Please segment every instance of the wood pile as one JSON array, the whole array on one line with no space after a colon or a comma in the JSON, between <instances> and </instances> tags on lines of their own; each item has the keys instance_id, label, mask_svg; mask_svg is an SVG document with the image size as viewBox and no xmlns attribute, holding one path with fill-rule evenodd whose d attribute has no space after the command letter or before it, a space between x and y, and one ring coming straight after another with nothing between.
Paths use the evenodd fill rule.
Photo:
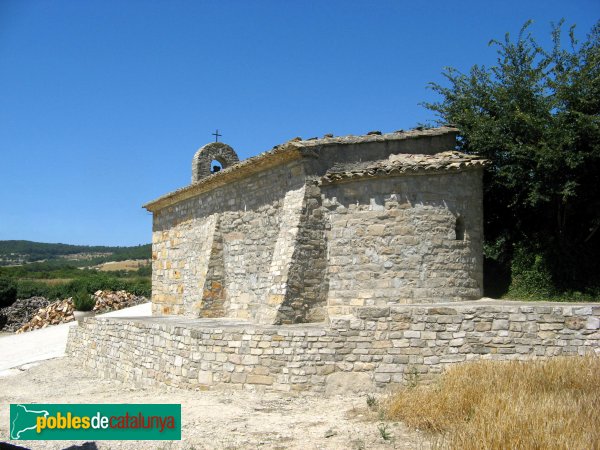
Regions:
<instances>
[{"instance_id":1,"label":"wood pile","mask_svg":"<svg viewBox=\"0 0 600 450\"><path fill-rule=\"evenodd\" d=\"M46 307L50 304L50 301L43 297L33 297L25 299L17 299L12 305L0 309L0 329L5 332L14 332L20 328L34 317L39 310Z\"/></svg>"},{"instance_id":2,"label":"wood pile","mask_svg":"<svg viewBox=\"0 0 600 450\"><path fill-rule=\"evenodd\" d=\"M32 319L16 331L16 333L20 333L37 329L45 328L50 325L56 325L74 320L73 312L74 308L71 298L60 300L52 303L46 307L39 309Z\"/></svg>"},{"instance_id":3,"label":"wood pile","mask_svg":"<svg viewBox=\"0 0 600 450\"><path fill-rule=\"evenodd\" d=\"M74 309L71 297L66 299L57 301L41 309L26 323L15 332L20 333L68 322L75 320L73 314ZM94 309L97 313L103 313L137 305L148 301L145 297L141 297L124 291L105 291L99 290L93 294L96 301Z\"/></svg>"},{"instance_id":4,"label":"wood pile","mask_svg":"<svg viewBox=\"0 0 600 450\"><path fill-rule=\"evenodd\" d=\"M97 313L102 313L121 309L137 305L148 301L145 297L141 297L122 290L120 291L105 291L99 290L94 293L94 295L96 302L94 309Z\"/></svg>"}]
</instances>

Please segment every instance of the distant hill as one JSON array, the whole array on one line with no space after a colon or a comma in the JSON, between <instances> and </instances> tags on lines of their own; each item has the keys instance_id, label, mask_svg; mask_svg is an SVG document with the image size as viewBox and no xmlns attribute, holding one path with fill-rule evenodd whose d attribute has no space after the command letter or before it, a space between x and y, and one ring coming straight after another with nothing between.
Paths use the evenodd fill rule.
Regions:
<instances>
[{"instance_id":1,"label":"distant hill","mask_svg":"<svg viewBox=\"0 0 600 450\"><path fill-rule=\"evenodd\" d=\"M43 243L21 240L5 240L0 242L0 266L24 264L41 261L68 261L80 264L87 262L101 263L107 261L117 261L147 259L151 258L151 244L125 247L71 245L59 243Z\"/></svg>"}]
</instances>

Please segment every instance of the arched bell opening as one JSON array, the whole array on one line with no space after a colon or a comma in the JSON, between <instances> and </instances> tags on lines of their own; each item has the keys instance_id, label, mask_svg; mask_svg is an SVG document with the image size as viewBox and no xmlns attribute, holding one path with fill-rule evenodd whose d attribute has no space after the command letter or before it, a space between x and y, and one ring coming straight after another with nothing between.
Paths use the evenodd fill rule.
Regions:
<instances>
[{"instance_id":1,"label":"arched bell opening","mask_svg":"<svg viewBox=\"0 0 600 450\"><path fill-rule=\"evenodd\" d=\"M216 160L212 160L210 165L211 167L211 174L213 174L221 171L222 169L223 171L223 166L221 162L215 159Z\"/></svg>"},{"instance_id":2,"label":"arched bell opening","mask_svg":"<svg viewBox=\"0 0 600 450\"><path fill-rule=\"evenodd\" d=\"M192 184L219 171L223 170L240 161L234 150L227 144L220 142L215 142L206 145L199 149L194 156L192 163Z\"/></svg>"}]
</instances>

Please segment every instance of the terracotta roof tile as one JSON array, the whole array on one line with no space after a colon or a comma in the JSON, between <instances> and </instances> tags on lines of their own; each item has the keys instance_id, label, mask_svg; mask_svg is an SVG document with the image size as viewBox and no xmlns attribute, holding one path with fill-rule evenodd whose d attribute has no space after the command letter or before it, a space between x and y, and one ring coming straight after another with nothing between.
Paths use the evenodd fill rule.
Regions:
<instances>
[{"instance_id":1,"label":"terracotta roof tile","mask_svg":"<svg viewBox=\"0 0 600 450\"><path fill-rule=\"evenodd\" d=\"M450 171L457 171L481 168L489 163L486 160L474 155L469 155L455 151L448 151L431 155L415 154L404 154L392 155L387 159L383 160L335 165L320 179L322 184L334 183L338 181L367 177L396 176L404 174L413 174Z\"/></svg>"},{"instance_id":2,"label":"terracotta roof tile","mask_svg":"<svg viewBox=\"0 0 600 450\"><path fill-rule=\"evenodd\" d=\"M345 145L375 142L396 141L449 134L459 132L456 128L446 126L428 129L418 129L382 134L371 134L358 136L352 135L333 137L327 134L325 138L305 140L295 138L282 144L275 146L270 150L244 160L230 166L225 169L191 184L164 195L142 206L149 211L156 211L164 207L199 194L208 191L237 179L241 179L271 167L296 159L311 155L316 157L321 148L334 145Z\"/></svg>"}]
</instances>

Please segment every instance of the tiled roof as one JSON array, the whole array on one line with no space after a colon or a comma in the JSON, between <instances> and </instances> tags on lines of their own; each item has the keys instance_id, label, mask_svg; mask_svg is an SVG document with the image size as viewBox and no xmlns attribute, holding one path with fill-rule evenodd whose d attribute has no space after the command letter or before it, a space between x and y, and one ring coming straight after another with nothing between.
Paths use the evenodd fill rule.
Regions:
<instances>
[{"instance_id":1,"label":"tiled roof","mask_svg":"<svg viewBox=\"0 0 600 450\"><path fill-rule=\"evenodd\" d=\"M213 189L217 187L238 179L244 178L261 171L304 156L316 156L320 148L337 145L346 145L376 142L397 141L459 133L456 128L443 126L436 128L427 129L401 130L391 133L370 132L366 135L355 136L351 135L334 137L329 135L327 137L307 139L296 138L282 144L275 146L270 150L236 163L210 176L203 178L196 182L176 190L147 203L143 207L150 211L156 211L164 207Z\"/></svg>"},{"instance_id":2,"label":"tiled roof","mask_svg":"<svg viewBox=\"0 0 600 450\"><path fill-rule=\"evenodd\" d=\"M404 174L415 174L448 171L459 171L480 168L486 165L488 161L474 155L469 155L455 151L449 151L431 155L415 154L406 154L390 155L389 159L337 165L328 170L321 180L322 184L334 183L338 181L369 177L393 176Z\"/></svg>"}]
</instances>

